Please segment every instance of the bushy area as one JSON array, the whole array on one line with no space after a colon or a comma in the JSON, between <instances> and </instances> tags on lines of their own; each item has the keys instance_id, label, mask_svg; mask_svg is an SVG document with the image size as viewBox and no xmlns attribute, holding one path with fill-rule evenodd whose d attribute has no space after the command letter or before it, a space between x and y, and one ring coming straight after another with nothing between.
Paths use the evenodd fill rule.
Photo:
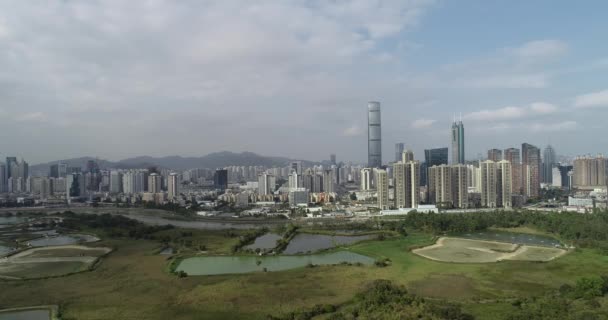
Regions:
<instances>
[{"instance_id":1,"label":"bushy area","mask_svg":"<svg viewBox=\"0 0 608 320\"><path fill-rule=\"evenodd\" d=\"M574 286L566 285L562 285L558 291L549 293L544 296L521 300L517 300L513 304L516 308L515 312L506 317L507 320L543 320L566 319L575 319L596 320L608 318L608 306L606 306L604 297L608 294L608 276L603 276L599 277L587 277L579 279ZM604 300L603 305L600 301Z\"/></svg>"},{"instance_id":2,"label":"bushy area","mask_svg":"<svg viewBox=\"0 0 608 320\"><path fill-rule=\"evenodd\" d=\"M412 212L399 221L380 221L381 228L402 229L406 227L433 233L459 233L479 231L492 227L510 228L524 226L530 226L545 232L556 234L565 240L571 241L575 246L600 248L608 253L608 211L597 211L585 214L570 212L541 212L521 210L522 211L512 211L476 212L457 214L441 214Z\"/></svg>"},{"instance_id":3,"label":"bushy area","mask_svg":"<svg viewBox=\"0 0 608 320\"><path fill-rule=\"evenodd\" d=\"M312 309L289 313L282 316L269 316L268 319L275 320L307 320L320 315L328 315L327 319L336 320L359 319L421 319L438 320L442 319L457 320L475 319L470 315L463 312L459 305L440 301L430 301L410 293L402 286L397 285L388 280L375 280L364 290L356 295L352 301L342 306L326 305L316 305Z\"/></svg>"},{"instance_id":4,"label":"bushy area","mask_svg":"<svg viewBox=\"0 0 608 320\"><path fill-rule=\"evenodd\" d=\"M157 226L146 225L138 221L119 215L103 214L99 215L95 214L76 214L70 211L57 214L63 218L60 227L73 230L94 229L101 230L107 237L116 238L126 237L136 239L153 239L153 234L160 231L173 229L173 225Z\"/></svg>"}]
</instances>

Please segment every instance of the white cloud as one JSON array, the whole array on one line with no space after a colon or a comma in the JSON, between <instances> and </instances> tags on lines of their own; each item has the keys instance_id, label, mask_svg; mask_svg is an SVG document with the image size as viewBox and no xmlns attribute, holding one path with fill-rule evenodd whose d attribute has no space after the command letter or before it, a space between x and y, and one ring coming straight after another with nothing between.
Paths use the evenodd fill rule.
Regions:
<instances>
[{"instance_id":1,"label":"white cloud","mask_svg":"<svg viewBox=\"0 0 608 320\"><path fill-rule=\"evenodd\" d=\"M353 125L343 130L342 133L343 136L350 137L359 136L363 134L363 130L360 126L356 125Z\"/></svg>"},{"instance_id":2,"label":"white cloud","mask_svg":"<svg viewBox=\"0 0 608 320\"><path fill-rule=\"evenodd\" d=\"M519 57L527 59L544 59L556 57L560 56L564 54L568 51L568 46L565 42L558 40L538 40L534 41L531 41L524 44L519 47L510 50L513 54Z\"/></svg>"},{"instance_id":3,"label":"white cloud","mask_svg":"<svg viewBox=\"0 0 608 320\"><path fill-rule=\"evenodd\" d=\"M489 110L482 110L466 114L463 118L476 121L499 121L519 119L527 117L550 114L557 112L558 108L556 106L549 103L541 102L536 102L526 106L510 106L502 108Z\"/></svg>"},{"instance_id":4,"label":"white cloud","mask_svg":"<svg viewBox=\"0 0 608 320\"><path fill-rule=\"evenodd\" d=\"M437 120L427 119L418 119L414 121L413 121L411 125L413 128L417 129L428 128L432 126L436 121Z\"/></svg>"},{"instance_id":5,"label":"white cloud","mask_svg":"<svg viewBox=\"0 0 608 320\"><path fill-rule=\"evenodd\" d=\"M563 122L547 123L534 123L529 126L530 131L535 132L548 132L569 131L573 130L578 127L578 123L575 121L561 121Z\"/></svg>"},{"instance_id":6,"label":"white cloud","mask_svg":"<svg viewBox=\"0 0 608 320\"><path fill-rule=\"evenodd\" d=\"M580 95L575 98L574 105L577 108L603 107L608 107L608 89L601 91Z\"/></svg>"},{"instance_id":7,"label":"white cloud","mask_svg":"<svg viewBox=\"0 0 608 320\"><path fill-rule=\"evenodd\" d=\"M465 87L480 88L504 88L511 89L534 88L544 88L548 86L548 77L543 74L520 74L516 75L491 75L479 77L474 77L470 79L461 79L456 82L456 86L460 85Z\"/></svg>"},{"instance_id":8,"label":"white cloud","mask_svg":"<svg viewBox=\"0 0 608 320\"><path fill-rule=\"evenodd\" d=\"M15 116L15 120L17 121L24 122L43 122L47 120L47 119L46 115L42 112L29 112L31 113L26 113Z\"/></svg>"}]
</instances>

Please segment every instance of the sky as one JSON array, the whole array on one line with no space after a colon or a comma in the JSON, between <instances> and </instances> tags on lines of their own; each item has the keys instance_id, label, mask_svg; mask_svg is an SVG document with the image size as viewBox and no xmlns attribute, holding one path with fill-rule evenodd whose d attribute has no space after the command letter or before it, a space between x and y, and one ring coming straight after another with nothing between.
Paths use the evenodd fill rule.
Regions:
<instances>
[{"instance_id":1,"label":"sky","mask_svg":"<svg viewBox=\"0 0 608 320\"><path fill-rule=\"evenodd\" d=\"M334 152L339 161L367 161L367 101L381 101L384 162L394 159L394 144L401 141L421 159L425 148L449 146L451 121L461 116L465 126L467 159L472 159L492 148L506 148L528 142L543 147L550 142L560 155L594 154L607 151L605 137L608 108L608 18L608 2L596 0L581 2L555 0L515 1L369 0L197 1L31 1L0 1L0 157L14 155L35 163L88 155L113 160L142 155L163 156L171 155L198 156L218 151L252 151L260 154L321 161Z\"/></svg>"}]
</instances>

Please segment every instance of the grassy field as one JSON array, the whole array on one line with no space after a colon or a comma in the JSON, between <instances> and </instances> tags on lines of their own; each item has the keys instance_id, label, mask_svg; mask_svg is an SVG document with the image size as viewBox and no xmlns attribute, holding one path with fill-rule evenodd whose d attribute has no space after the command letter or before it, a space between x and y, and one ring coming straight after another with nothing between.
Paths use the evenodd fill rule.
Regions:
<instances>
[{"instance_id":1,"label":"grassy field","mask_svg":"<svg viewBox=\"0 0 608 320\"><path fill-rule=\"evenodd\" d=\"M108 249L96 248L89 248L87 249L73 246L64 248L60 247L51 247L39 248L36 250L31 250L32 252L26 256L29 258L38 258L61 257L72 257L85 256L98 257L103 255L107 253Z\"/></svg>"},{"instance_id":2,"label":"grassy field","mask_svg":"<svg viewBox=\"0 0 608 320\"><path fill-rule=\"evenodd\" d=\"M0 265L0 276L14 277L27 279L30 278L35 278L52 277L81 271L86 269L88 265L87 263L75 261L66 261L62 262L47 262L25 263L6 265Z\"/></svg>"},{"instance_id":3,"label":"grassy field","mask_svg":"<svg viewBox=\"0 0 608 320\"><path fill-rule=\"evenodd\" d=\"M311 268L301 268L287 271L223 276L194 276L179 278L167 272L167 257L156 254L161 245L159 241L143 240L104 240L99 244L117 249L105 257L95 270L65 277L26 281L0 281L0 308L40 305L61 305L66 319L265 319L267 314L275 314L313 306L320 303L338 304L348 301L371 280L388 279L407 286L410 291L432 298L445 298L463 303L466 310L476 315L478 319L499 319L509 310L512 298L540 294L566 283L573 284L582 274L593 275L600 274L608 269L608 258L591 250L577 250L551 262L539 263L520 261L506 261L489 264L455 264L433 261L409 252L411 248L434 244L435 237L425 234L411 233L408 237L381 241L368 241L349 246L348 250L376 258L389 258L392 265L385 267L331 266ZM229 254L234 238L219 232L204 232L205 235L192 234L194 239L199 239L214 254Z\"/></svg>"}]
</instances>

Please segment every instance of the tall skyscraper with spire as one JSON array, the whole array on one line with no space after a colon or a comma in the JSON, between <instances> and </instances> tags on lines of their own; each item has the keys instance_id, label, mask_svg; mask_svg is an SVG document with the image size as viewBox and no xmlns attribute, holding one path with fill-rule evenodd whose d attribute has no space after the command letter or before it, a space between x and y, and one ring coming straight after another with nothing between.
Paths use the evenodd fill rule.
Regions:
<instances>
[{"instance_id":1,"label":"tall skyscraper with spire","mask_svg":"<svg viewBox=\"0 0 608 320\"><path fill-rule=\"evenodd\" d=\"M464 128L461 118L458 122L454 117L454 121L452 125L451 132L452 157L452 164L465 164L465 145Z\"/></svg>"},{"instance_id":2,"label":"tall skyscraper with spire","mask_svg":"<svg viewBox=\"0 0 608 320\"><path fill-rule=\"evenodd\" d=\"M377 168L381 167L382 163L381 136L381 115L380 102L372 101L368 103L368 167Z\"/></svg>"}]
</instances>

